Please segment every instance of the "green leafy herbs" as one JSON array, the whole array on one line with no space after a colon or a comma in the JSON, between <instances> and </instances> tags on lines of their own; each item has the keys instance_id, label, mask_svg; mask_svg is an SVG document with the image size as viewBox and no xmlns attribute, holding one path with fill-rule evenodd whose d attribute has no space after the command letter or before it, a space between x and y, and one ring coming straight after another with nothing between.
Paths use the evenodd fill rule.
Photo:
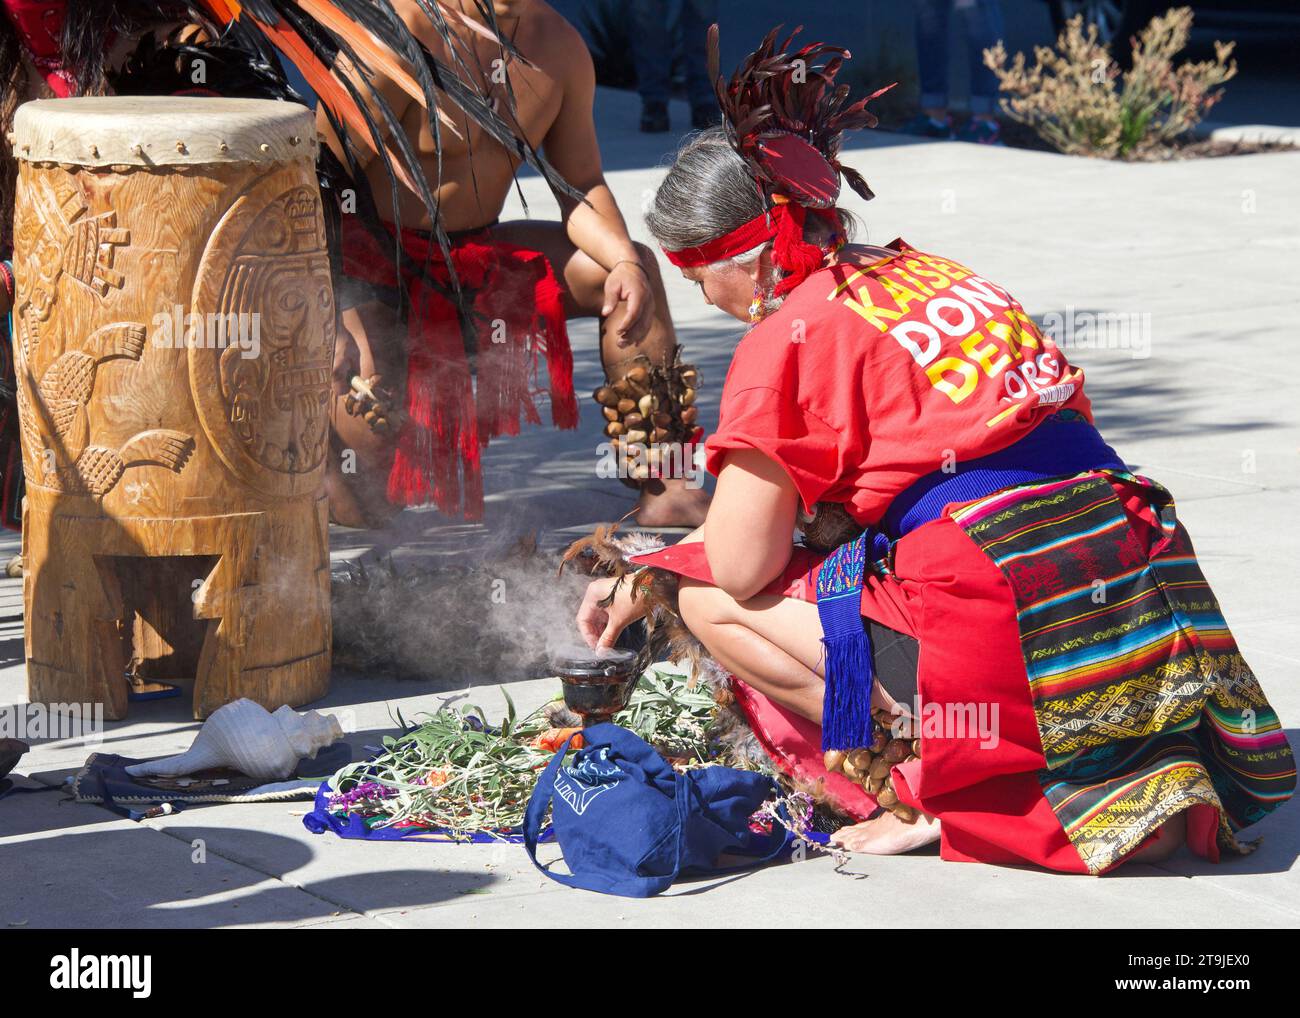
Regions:
<instances>
[{"instance_id":1,"label":"green leafy herbs","mask_svg":"<svg viewBox=\"0 0 1300 1018\"><path fill-rule=\"evenodd\" d=\"M615 716L615 722L629 729L653 745L666 757L682 762L700 764L709 761L708 730L716 715L718 706L708 688L703 686L690 687L681 676L671 672L650 669L643 673L625 711Z\"/></svg>"},{"instance_id":2,"label":"green leafy herbs","mask_svg":"<svg viewBox=\"0 0 1300 1018\"><path fill-rule=\"evenodd\" d=\"M539 773L554 754L535 743L551 726L546 707L519 719L513 700L505 693L507 708L501 723L492 726L480 706L447 707L415 718L410 724L398 714L401 733L383 738L384 750L374 760L347 765L331 778L330 811L360 814L372 828L411 825L444 830L454 838L467 838L476 834L497 835L522 828L525 810ZM682 675L654 667L642 675L626 710L613 719L645 739L680 766L700 766L710 762L708 731L719 709L708 688L690 686Z\"/></svg>"}]
</instances>

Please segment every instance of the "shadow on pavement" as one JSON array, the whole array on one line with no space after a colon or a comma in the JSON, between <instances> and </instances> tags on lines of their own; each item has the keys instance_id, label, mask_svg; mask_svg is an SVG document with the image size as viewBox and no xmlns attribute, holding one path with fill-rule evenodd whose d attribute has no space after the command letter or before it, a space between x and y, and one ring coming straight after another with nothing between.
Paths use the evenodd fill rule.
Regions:
<instances>
[{"instance_id":1,"label":"shadow on pavement","mask_svg":"<svg viewBox=\"0 0 1300 1018\"><path fill-rule=\"evenodd\" d=\"M464 894L481 893L497 879L488 873L439 872L432 869L395 869L356 872L299 885L287 876L315 858L313 846L298 839L252 830L174 826L158 841L158 831L123 829L52 833L51 837L0 846L0 872L7 874L3 921L33 927L95 926L105 928L195 928L347 917L352 912L417 908L451 901ZM208 859L201 864L192 860L193 844L202 842ZM258 887L276 874L286 875L285 882Z\"/></svg>"}]
</instances>

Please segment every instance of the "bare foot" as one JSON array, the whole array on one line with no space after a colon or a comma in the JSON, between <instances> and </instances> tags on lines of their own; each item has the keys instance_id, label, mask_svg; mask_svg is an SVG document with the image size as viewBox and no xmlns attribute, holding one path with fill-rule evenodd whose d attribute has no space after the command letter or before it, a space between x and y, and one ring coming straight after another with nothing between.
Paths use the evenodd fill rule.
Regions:
<instances>
[{"instance_id":1,"label":"bare foot","mask_svg":"<svg viewBox=\"0 0 1300 1018\"><path fill-rule=\"evenodd\" d=\"M1163 824L1151 835L1146 838L1140 846L1125 857L1125 862L1136 861L1147 863L1157 863L1167 860L1186 844L1187 828L1186 811L1181 811Z\"/></svg>"},{"instance_id":2,"label":"bare foot","mask_svg":"<svg viewBox=\"0 0 1300 1018\"><path fill-rule=\"evenodd\" d=\"M906 824L888 811L866 822L841 828L831 836L831 844L841 847L851 852L880 855L902 854L935 842L940 837L940 822L935 818L923 814L912 824Z\"/></svg>"},{"instance_id":3,"label":"bare foot","mask_svg":"<svg viewBox=\"0 0 1300 1018\"><path fill-rule=\"evenodd\" d=\"M385 496L383 483L371 477L369 486L366 478L344 476L339 470L337 457L330 457L325 483L331 522L348 528L372 530L382 528L401 512L401 507L391 504Z\"/></svg>"},{"instance_id":4,"label":"bare foot","mask_svg":"<svg viewBox=\"0 0 1300 1018\"><path fill-rule=\"evenodd\" d=\"M673 526L698 527L704 522L710 499L709 493L701 487L688 487L684 479L673 479L656 483L652 482L642 487L638 502L638 510L635 517L636 525L647 527Z\"/></svg>"}]
</instances>

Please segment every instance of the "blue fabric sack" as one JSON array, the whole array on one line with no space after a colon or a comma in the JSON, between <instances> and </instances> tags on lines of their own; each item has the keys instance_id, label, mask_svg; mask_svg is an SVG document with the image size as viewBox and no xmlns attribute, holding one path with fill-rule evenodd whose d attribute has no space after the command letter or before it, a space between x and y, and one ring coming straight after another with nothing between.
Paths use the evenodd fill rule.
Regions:
<instances>
[{"instance_id":1,"label":"blue fabric sack","mask_svg":"<svg viewBox=\"0 0 1300 1018\"><path fill-rule=\"evenodd\" d=\"M553 880L573 887L629 897L650 897L667 889L680 875L732 872L759 865L779 856L788 843L785 830L775 824L770 834L756 834L748 828L751 815L780 792L771 778L757 773L719 766L677 774L655 749L632 732L609 722L584 729L584 745L568 767L562 765L570 744L566 741L540 777L528 804L524 830L525 846L535 865ZM537 862L536 849L546 810L554 802L552 828L571 875L555 873ZM716 864L723 853L753 857L741 865L721 868Z\"/></svg>"}]
</instances>

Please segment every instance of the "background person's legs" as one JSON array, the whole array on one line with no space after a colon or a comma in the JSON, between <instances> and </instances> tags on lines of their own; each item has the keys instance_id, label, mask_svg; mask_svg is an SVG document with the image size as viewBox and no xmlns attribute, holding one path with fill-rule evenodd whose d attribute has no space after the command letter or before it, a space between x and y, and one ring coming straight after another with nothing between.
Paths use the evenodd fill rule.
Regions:
<instances>
[{"instance_id":1,"label":"background person's legs","mask_svg":"<svg viewBox=\"0 0 1300 1018\"><path fill-rule=\"evenodd\" d=\"M917 59L920 88L920 103L923 113L938 125L944 124L949 118L949 46L950 16L954 0L916 0L916 25Z\"/></svg>"},{"instance_id":2,"label":"background person's legs","mask_svg":"<svg viewBox=\"0 0 1300 1018\"><path fill-rule=\"evenodd\" d=\"M708 75L707 46L707 33L709 26L718 20L718 0L682 0L681 27L681 45L685 70L687 95L692 113L692 128L703 129L720 121L714 85Z\"/></svg>"},{"instance_id":3,"label":"background person's legs","mask_svg":"<svg viewBox=\"0 0 1300 1018\"><path fill-rule=\"evenodd\" d=\"M956 9L960 17L967 48L970 77L970 108L973 123L959 136L963 140L992 143L998 140L998 129L995 114L999 86L996 76L983 64L983 51L993 46L1003 37L1004 29L999 0L957 0Z\"/></svg>"},{"instance_id":4,"label":"background person's legs","mask_svg":"<svg viewBox=\"0 0 1300 1018\"><path fill-rule=\"evenodd\" d=\"M673 56L672 36L668 23L668 0L631 0L632 25L636 44L633 49L637 80L637 88L642 100L641 130L655 133L667 131L670 127L667 106L670 94L670 78Z\"/></svg>"}]
</instances>

